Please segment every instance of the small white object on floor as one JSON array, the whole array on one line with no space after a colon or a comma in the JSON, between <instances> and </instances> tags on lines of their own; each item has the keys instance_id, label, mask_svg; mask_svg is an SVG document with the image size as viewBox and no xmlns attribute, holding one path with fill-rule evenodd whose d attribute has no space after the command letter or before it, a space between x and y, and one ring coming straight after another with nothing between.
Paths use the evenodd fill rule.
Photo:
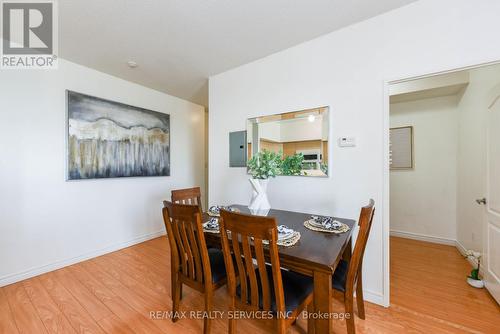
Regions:
<instances>
[{"instance_id":1,"label":"small white object on floor","mask_svg":"<svg viewBox=\"0 0 500 334\"><path fill-rule=\"evenodd\" d=\"M467 280L468 284L476 288L483 288L484 286L484 281L482 280L476 280L472 278L468 277L467 276Z\"/></svg>"}]
</instances>

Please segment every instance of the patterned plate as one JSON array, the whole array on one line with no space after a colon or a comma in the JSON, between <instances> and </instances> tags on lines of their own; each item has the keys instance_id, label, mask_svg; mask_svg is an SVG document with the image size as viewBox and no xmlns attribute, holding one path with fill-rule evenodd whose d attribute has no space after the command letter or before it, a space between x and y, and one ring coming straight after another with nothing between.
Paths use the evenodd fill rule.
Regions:
<instances>
[{"instance_id":1,"label":"patterned plate","mask_svg":"<svg viewBox=\"0 0 500 334\"><path fill-rule=\"evenodd\" d=\"M202 224L203 228L203 229L205 232L214 233L219 233L219 227L218 218L211 218L210 220Z\"/></svg>"},{"instance_id":2,"label":"patterned plate","mask_svg":"<svg viewBox=\"0 0 500 334\"><path fill-rule=\"evenodd\" d=\"M310 230L323 232L330 233L334 233L338 234L341 233L345 233L351 229L345 224L333 219L332 217L325 217L311 216L311 219L304 222L304 226Z\"/></svg>"},{"instance_id":3,"label":"patterned plate","mask_svg":"<svg viewBox=\"0 0 500 334\"><path fill-rule=\"evenodd\" d=\"M207 212L208 215L214 217L219 217L220 215L220 210L223 209L232 212L239 212L239 210L235 208L228 206L211 206Z\"/></svg>"}]
</instances>

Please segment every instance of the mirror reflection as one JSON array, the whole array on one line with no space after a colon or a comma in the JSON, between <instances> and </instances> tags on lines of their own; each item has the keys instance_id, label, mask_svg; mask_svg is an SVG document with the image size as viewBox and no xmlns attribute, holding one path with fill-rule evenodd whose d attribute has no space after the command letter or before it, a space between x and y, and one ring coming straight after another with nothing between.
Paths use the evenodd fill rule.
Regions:
<instances>
[{"instance_id":1,"label":"mirror reflection","mask_svg":"<svg viewBox=\"0 0 500 334\"><path fill-rule=\"evenodd\" d=\"M318 108L248 119L247 124L247 146L248 162L259 152L269 151L278 154L281 158L280 175L313 176L325 178L328 174L328 143L329 123L328 106Z\"/></svg>"}]
</instances>

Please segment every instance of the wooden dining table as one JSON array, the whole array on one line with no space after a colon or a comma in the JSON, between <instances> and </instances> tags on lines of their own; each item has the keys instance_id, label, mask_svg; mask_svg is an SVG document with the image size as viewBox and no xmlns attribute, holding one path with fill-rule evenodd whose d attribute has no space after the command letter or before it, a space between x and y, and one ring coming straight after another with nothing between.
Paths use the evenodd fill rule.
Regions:
<instances>
[{"instance_id":1,"label":"wooden dining table","mask_svg":"<svg viewBox=\"0 0 500 334\"><path fill-rule=\"evenodd\" d=\"M333 217L339 221L346 224L350 227L348 232L338 234L313 231L306 228L303 223L311 218L311 213L305 213L272 209L266 215L276 218L278 226L282 224L301 233L301 238L295 245L288 247L279 247L279 255L281 267L313 277L314 283L314 323L315 333L332 333L332 318L336 318L331 307L332 277L337 265L342 258L349 259L351 255L351 241L352 233L356 220ZM221 241L220 234L205 232L206 245L221 247ZM243 213L252 214L247 206L241 205L230 205ZM203 217L203 222L208 221L210 217L205 213Z\"/></svg>"}]
</instances>

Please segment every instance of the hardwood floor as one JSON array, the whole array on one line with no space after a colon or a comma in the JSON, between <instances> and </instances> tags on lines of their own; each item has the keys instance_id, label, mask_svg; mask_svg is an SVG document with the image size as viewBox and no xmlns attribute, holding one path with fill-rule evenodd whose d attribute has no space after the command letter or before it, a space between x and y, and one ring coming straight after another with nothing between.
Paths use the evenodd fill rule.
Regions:
<instances>
[{"instance_id":1,"label":"hardwood floor","mask_svg":"<svg viewBox=\"0 0 500 334\"><path fill-rule=\"evenodd\" d=\"M0 289L0 333L12 334L21 333L180 333L202 333L203 320L191 319L181 319L175 324L168 319L151 319L150 312L171 310L168 240L163 237L62 269L4 287ZM391 238L391 308L385 308L366 302L366 320L356 319L357 333L500 333L500 308L484 289L478 290L468 286L464 277L471 268L454 247L427 243L399 238ZM238 333L273 333L273 321L238 320ZM180 311L203 310L204 306L203 296L185 286ZM225 311L228 299L225 288L218 290L215 295L215 309ZM306 321L300 318L288 333L305 334L307 327ZM227 333L227 319L214 321L212 333ZM335 333L346 333L345 321L335 320L333 327ZM333 302L334 311L342 312L344 308L339 294Z\"/></svg>"}]
</instances>

